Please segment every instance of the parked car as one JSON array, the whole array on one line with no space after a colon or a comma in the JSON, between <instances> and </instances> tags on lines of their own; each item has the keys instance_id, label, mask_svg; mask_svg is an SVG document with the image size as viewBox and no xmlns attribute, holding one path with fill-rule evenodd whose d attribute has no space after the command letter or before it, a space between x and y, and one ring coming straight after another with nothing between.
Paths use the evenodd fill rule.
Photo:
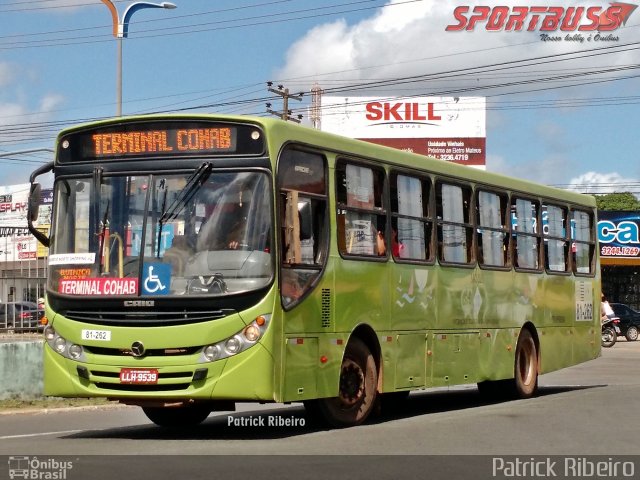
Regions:
<instances>
[{"instance_id":1,"label":"parked car","mask_svg":"<svg viewBox=\"0 0 640 480\"><path fill-rule=\"evenodd\" d=\"M628 341L636 341L638 338L638 333L640 329L640 312L634 310L625 304L617 303L610 303L611 307L613 308L614 312L620 319L619 325L621 330L621 334L625 336Z\"/></svg>"},{"instance_id":2,"label":"parked car","mask_svg":"<svg viewBox=\"0 0 640 480\"><path fill-rule=\"evenodd\" d=\"M18 330L24 329L27 330L39 330L45 328L41 321L44 316L44 309L38 307L37 303L31 302L23 301L19 302L0 303L0 328L12 328Z\"/></svg>"}]
</instances>

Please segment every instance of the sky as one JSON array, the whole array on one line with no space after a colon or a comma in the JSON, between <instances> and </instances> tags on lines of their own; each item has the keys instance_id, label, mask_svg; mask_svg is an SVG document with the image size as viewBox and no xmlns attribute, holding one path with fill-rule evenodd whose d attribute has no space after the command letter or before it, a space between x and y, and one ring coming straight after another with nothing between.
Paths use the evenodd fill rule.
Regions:
<instances>
[{"instance_id":1,"label":"sky","mask_svg":"<svg viewBox=\"0 0 640 480\"><path fill-rule=\"evenodd\" d=\"M281 107L281 99L267 91L268 80L290 89L291 93L306 92L302 102L292 102L308 124L309 89L316 83L330 95L399 97L416 96L486 96L487 170L567 188L594 193L628 190L640 195L640 77L640 9L631 12L615 30L589 31L541 31L542 18L528 31L531 13L520 31L504 26L488 30L489 22L481 20L468 29L454 31L446 27L466 22L477 5L500 18L494 7L560 7L566 17L569 7L593 8L592 12L605 12L611 1L558 1L345 0L174 0L175 9L145 8L132 14L128 37L122 40L123 113L196 112L269 115L264 102L271 102L275 110ZM53 149L58 130L87 121L116 115L117 43L109 10L100 0L0 0L0 161L2 185L26 183L32 170L52 159L50 152L12 153L35 149ZM121 16L131 1L113 1ZM455 8L469 6L468 14L455 16ZM625 3L628 10L639 4L638 0ZM581 25L589 24L585 13Z\"/></svg>"}]
</instances>

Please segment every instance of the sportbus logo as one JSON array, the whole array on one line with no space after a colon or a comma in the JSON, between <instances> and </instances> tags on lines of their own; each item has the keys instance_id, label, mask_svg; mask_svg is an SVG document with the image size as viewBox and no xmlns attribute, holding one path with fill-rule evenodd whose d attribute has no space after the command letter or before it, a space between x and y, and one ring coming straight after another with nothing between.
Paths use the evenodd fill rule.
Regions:
<instances>
[{"instance_id":1,"label":"sportbus logo","mask_svg":"<svg viewBox=\"0 0 640 480\"><path fill-rule=\"evenodd\" d=\"M476 6L471 10L471 6L459 6L454 9L453 15L456 22L447 26L445 31L473 31L477 28L489 31L517 32L524 31L536 31L541 32L541 40L561 40L563 37L553 36L554 33L578 34L574 36L566 35L565 40L577 40L584 37L581 33L585 33L587 41L618 41L618 37L610 33L625 25L628 19L638 6L634 4L617 2L613 2L603 6L573 6L569 7L559 6Z\"/></svg>"}]
</instances>

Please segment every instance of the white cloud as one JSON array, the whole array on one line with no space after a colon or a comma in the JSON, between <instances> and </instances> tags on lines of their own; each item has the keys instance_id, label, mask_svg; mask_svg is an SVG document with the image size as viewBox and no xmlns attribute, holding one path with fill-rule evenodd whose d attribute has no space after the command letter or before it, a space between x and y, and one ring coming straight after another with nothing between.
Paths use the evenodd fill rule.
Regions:
<instances>
[{"instance_id":1,"label":"white cloud","mask_svg":"<svg viewBox=\"0 0 640 480\"><path fill-rule=\"evenodd\" d=\"M54 110L60 106L64 101L64 96L57 94L49 94L41 99L40 104L40 112L44 113L48 113Z\"/></svg>"},{"instance_id":2,"label":"white cloud","mask_svg":"<svg viewBox=\"0 0 640 480\"><path fill-rule=\"evenodd\" d=\"M458 24L452 12L461 3L453 0L429 0L403 4L403 0L390 0L387 7L379 9L373 16L350 26L343 19L314 28L291 46L286 55L286 63L276 74L276 78L286 81L307 77L309 85L316 79L325 87L331 81L397 77L445 71L572 51L596 47L595 42L542 42L539 31L488 32L485 28L486 23L479 22L473 31L445 31L446 26ZM499 71L491 75L481 74L461 84L461 78L451 78L444 81L432 81L419 88L448 88L465 84L496 83L524 78ZM595 57L572 63L570 68L581 66L592 67L598 63L609 65L623 63L635 54L630 51L626 57L622 55ZM560 66L550 63L531 67L539 72L541 68L551 74ZM603 2L562 2L567 6L574 4L586 5L592 3L602 6ZM482 0L464 2L472 10L475 5L488 3Z\"/></svg>"},{"instance_id":3,"label":"white cloud","mask_svg":"<svg viewBox=\"0 0 640 480\"><path fill-rule=\"evenodd\" d=\"M316 80L323 89L366 83L376 79L392 79L445 72L480 66L491 66L488 72L471 75L457 74L444 79L432 79L426 82L400 84L377 89L342 91L336 94L345 96L476 95L488 95L487 135L501 135L512 126L514 116L508 108L522 108L530 123L521 126L521 131L531 133L532 148L541 159L525 164L518 162L518 154L509 159L487 155L487 169L548 184L560 184L575 175L579 166L569 126L563 123L565 112L576 113L576 108L564 110L557 108L539 111L545 115L534 117L530 110L538 108L540 100L587 98L594 96L611 96L619 82L606 83L538 92L529 91L569 85L568 81L548 81L551 76L578 73L577 82L584 82L593 77L584 74L588 70L637 63L637 52L591 56L578 61L551 63L532 62L532 66L516 70L498 67L501 63L539 57L554 60L557 54L617 45L613 43L586 41L582 43L569 41L541 42L540 31L487 32L484 22L478 23L473 31L445 31L446 26L457 23L453 13L456 7L466 4L471 12L476 5L500 5L486 0L471 0L462 3L456 0L427 0L400 5L403 0L389 0L386 8L379 9L367 19L350 25L346 20L337 20L312 29L290 47L286 54L284 65L273 76L294 90L307 90ZM636 32L632 25L640 13L640 9L632 15L627 30L616 31L621 44L633 40ZM480 87L545 78L540 83L454 92L459 89ZM609 3L598 0L562 1L562 7L596 5L606 9ZM516 95L490 97L497 93L520 92ZM606 88L606 92L594 95L593 88Z\"/></svg>"},{"instance_id":4,"label":"white cloud","mask_svg":"<svg viewBox=\"0 0 640 480\"><path fill-rule=\"evenodd\" d=\"M609 193L616 192L637 191L640 181L631 179L623 176L616 172L604 173L590 171L571 179L569 189L585 193Z\"/></svg>"}]
</instances>

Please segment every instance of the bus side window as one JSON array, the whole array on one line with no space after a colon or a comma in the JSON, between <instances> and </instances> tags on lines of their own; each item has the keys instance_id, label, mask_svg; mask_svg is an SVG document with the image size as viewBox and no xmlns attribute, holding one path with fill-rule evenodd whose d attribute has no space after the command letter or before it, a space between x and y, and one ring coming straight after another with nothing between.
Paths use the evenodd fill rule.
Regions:
<instances>
[{"instance_id":1,"label":"bus side window","mask_svg":"<svg viewBox=\"0 0 640 480\"><path fill-rule=\"evenodd\" d=\"M428 203L430 197L431 185L428 180L397 173L393 173L391 177L391 210L392 214L391 251L395 259L422 260L431 260L431 241L432 223L429 212Z\"/></svg>"},{"instance_id":2,"label":"bus side window","mask_svg":"<svg viewBox=\"0 0 640 480\"><path fill-rule=\"evenodd\" d=\"M595 252L595 234L593 229L594 225L591 214L584 211L572 210L571 235L572 242L571 247L573 262L573 271L577 274L591 274L593 271L593 259Z\"/></svg>"},{"instance_id":3,"label":"bus side window","mask_svg":"<svg viewBox=\"0 0 640 480\"><path fill-rule=\"evenodd\" d=\"M542 212L545 259L545 267L548 271L555 272L566 272L568 269L568 262L569 258L568 251L569 243L567 240L568 231L566 227L567 218L567 209L552 205L543 205Z\"/></svg>"},{"instance_id":4,"label":"bus side window","mask_svg":"<svg viewBox=\"0 0 640 480\"><path fill-rule=\"evenodd\" d=\"M455 263L470 263L472 259L471 253L472 239L472 227L470 220L471 189L465 186L442 183L438 183L436 190L436 203L438 222L438 235L439 257L441 261Z\"/></svg>"},{"instance_id":5,"label":"bus side window","mask_svg":"<svg viewBox=\"0 0 640 480\"><path fill-rule=\"evenodd\" d=\"M338 219L338 231L340 236L338 243L341 255L350 255L373 256L378 257L387 255L386 214L384 207L384 171L366 166L357 165L349 163L340 163L336 170L337 179Z\"/></svg>"},{"instance_id":6,"label":"bus side window","mask_svg":"<svg viewBox=\"0 0 640 480\"><path fill-rule=\"evenodd\" d=\"M484 191L478 191L477 202L477 217L476 222L478 227L476 233L478 252L478 260L481 265L496 267L503 267L508 265L508 231L506 220L507 205L508 203L506 195L501 195L496 193Z\"/></svg>"},{"instance_id":7,"label":"bus side window","mask_svg":"<svg viewBox=\"0 0 640 480\"><path fill-rule=\"evenodd\" d=\"M280 195L281 266L280 271L281 300L285 307L293 306L305 293L311 290L319 278L327 255L328 245L328 223L326 189L326 163L324 157L318 154L287 147L282 153L279 161L278 176Z\"/></svg>"},{"instance_id":8,"label":"bus side window","mask_svg":"<svg viewBox=\"0 0 640 480\"><path fill-rule=\"evenodd\" d=\"M539 208L538 202L526 199L518 198L512 200L511 208L514 244L514 264L517 268L532 269L538 270L540 265L539 261L540 237L538 226Z\"/></svg>"}]
</instances>

